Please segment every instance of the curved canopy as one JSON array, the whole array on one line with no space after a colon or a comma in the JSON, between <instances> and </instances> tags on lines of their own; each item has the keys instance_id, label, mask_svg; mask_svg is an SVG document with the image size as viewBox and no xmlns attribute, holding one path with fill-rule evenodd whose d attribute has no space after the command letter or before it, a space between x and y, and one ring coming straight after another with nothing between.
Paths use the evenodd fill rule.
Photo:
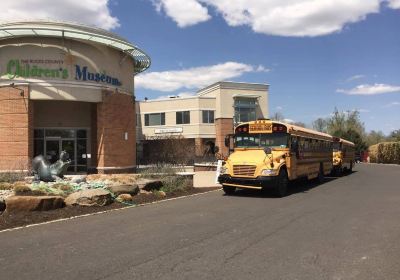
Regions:
<instances>
[{"instance_id":1,"label":"curved canopy","mask_svg":"<svg viewBox=\"0 0 400 280\"><path fill-rule=\"evenodd\" d=\"M63 38L87 41L105 45L121 51L132 57L135 62L134 74L136 74L144 71L150 67L151 61L150 57L143 51L123 38L115 34L99 28L91 27L79 24L62 22L46 21L27 21L23 22L0 23L0 40L5 39L21 37L52 37Z\"/></svg>"}]
</instances>

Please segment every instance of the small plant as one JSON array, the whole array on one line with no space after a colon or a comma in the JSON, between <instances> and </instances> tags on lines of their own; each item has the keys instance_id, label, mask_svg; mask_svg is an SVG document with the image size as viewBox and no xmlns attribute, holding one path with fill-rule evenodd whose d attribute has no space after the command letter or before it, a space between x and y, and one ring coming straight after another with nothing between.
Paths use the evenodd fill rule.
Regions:
<instances>
[{"instance_id":1,"label":"small plant","mask_svg":"<svg viewBox=\"0 0 400 280\"><path fill-rule=\"evenodd\" d=\"M163 185L160 190L166 193L170 193L180 191L185 191L191 188L192 186L192 181L189 179L182 176L166 176L168 177L164 177L162 181Z\"/></svg>"},{"instance_id":2,"label":"small plant","mask_svg":"<svg viewBox=\"0 0 400 280\"><path fill-rule=\"evenodd\" d=\"M157 178L161 176L159 175L166 176L174 176L176 172L181 170L176 168L180 166L175 166L171 164L158 164L147 168L140 171L140 173L139 177L142 178Z\"/></svg>"},{"instance_id":3,"label":"small plant","mask_svg":"<svg viewBox=\"0 0 400 280\"><path fill-rule=\"evenodd\" d=\"M33 193L32 189L28 186L23 184L18 184L14 185L14 191L15 195L28 195L33 194Z\"/></svg>"},{"instance_id":4,"label":"small plant","mask_svg":"<svg viewBox=\"0 0 400 280\"><path fill-rule=\"evenodd\" d=\"M53 185L52 186L53 189L57 189L61 191L66 193L70 193L74 192L74 188L71 185L63 183L57 183Z\"/></svg>"},{"instance_id":5,"label":"small plant","mask_svg":"<svg viewBox=\"0 0 400 280\"><path fill-rule=\"evenodd\" d=\"M13 185L10 183L4 182L0 182L0 190L11 190L13 189Z\"/></svg>"}]
</instances>

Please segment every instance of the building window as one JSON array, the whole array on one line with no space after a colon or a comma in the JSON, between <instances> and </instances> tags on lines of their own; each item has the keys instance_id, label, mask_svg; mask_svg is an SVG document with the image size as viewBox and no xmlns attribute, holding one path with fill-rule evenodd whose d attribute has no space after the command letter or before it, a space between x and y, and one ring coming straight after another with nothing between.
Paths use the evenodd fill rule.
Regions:
<instances>
[{"instance_id":1,"label":"building window","mask_svg":"<svg viewBox=\"0 0 400 280\"><path fill-rule=\"evenodd\" d=\"M190 111L183 111L179 112L176 112L176 124L189 124L190 122Z\"/></svg>"},{"instance_id":2,"label":"building window","mask_svg":"<svg viewBox=\"0 0 400 280\"><path fill-rule=\"evenodd\" d=\"M256 120L256 108L258 104L256 98L235 98L234 104L235 114L235 122L238 123L252 121Z\"/></svg>"},{"instance_id":3,"label":"building window","mask_svg":"<svg viewBox=\"0 0 400 280\"><path fill-rule=\"evenodd\" d=\"M165 113L154 113L150 114L145 114L145 126L150 126L165 125Z\"/></svg>"},{"instance_id":4,"label":"building window","mask_svg":"<svg viewBox=\"0 0 400 280\"><path fill-rule=\"evenodd\" d=\"M212 110L203 110L202 113L202 122L205 123L214 123L214 111Z\"/></svg>"}]
</instances>

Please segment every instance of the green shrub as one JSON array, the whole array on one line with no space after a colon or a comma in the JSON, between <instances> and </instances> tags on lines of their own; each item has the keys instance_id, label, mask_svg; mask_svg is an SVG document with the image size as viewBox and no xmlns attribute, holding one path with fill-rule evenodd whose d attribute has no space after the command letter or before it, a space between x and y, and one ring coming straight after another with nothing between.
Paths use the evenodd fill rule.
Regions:
<instances>
[{"instance_id":1,"label":"green shrub","mask_svg":"<svg viewBox=\"0 0 400 280\"><path fill-rule=\"evenodd\" d=\"M4 182L0 182L0 190L11 190L13 189L13 185L10 183Z\"/></svg>"},{"instance_id":2,"label":"green shrub","mask_svg":"<svg viewBox=\"0 0 400 280\"><path fill-rule=\"evenodd\" d=\"M33 194L33 193L32 189L28 186L23 184L18 184L14 185L14 191L15 195L29 195Z\"/></svg>"},{"instance_id":3,"label":"green shrub","mask_svg":"<svg viewBox=\"0 0 400 280\"><path fill-rule=\"evenodd\" d=\"M192 180L187 178L188 177L180 176L167 176L162 179L162 181L163 185L160 190L165 192L166 193L170 193L178 191L184 191L190 189L193 185Z\"/></svg>"},{"instance_id":4,"label":"green shrub","mask_svg":"<svg viewBox=\"0 0 400 280\"><path fill-rule=\"evenodd\" d=\"M13 183L15 182L24 180L27 174L24 172L18 171L14 171L16 172L1 172L0 175L0 182Z\"/></svg>"},{"instance_id":5,"label":"green shrub","mask_svg":"<svg viewBox=\"0 0 400 280\"><path fill-rule=\"evenodd\" d=\"M176 172L182 171L180 169L173 165L169 164L160 164L158 165L152 166L145 169L139 171L139 177L142 178L156 178L161 176L159 175L166 176L174 176Z\"/></svg>"}]
</instances>

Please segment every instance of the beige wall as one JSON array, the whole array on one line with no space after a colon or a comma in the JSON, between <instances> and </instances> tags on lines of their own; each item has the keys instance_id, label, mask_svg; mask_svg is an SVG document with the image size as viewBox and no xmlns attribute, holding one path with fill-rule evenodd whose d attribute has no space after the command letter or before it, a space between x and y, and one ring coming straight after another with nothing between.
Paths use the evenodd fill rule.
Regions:
<instances>
[{"instance_id":1,"label":"beige wall","mask_svg":"<svg viewBox=\"0 0 400 280\"><path fill-rule=\"evenodd\" d=\"M179 134L187 138L215 138L215 128L214 124L202 124L202 110L215 110L215 98L201 97L203 98L195 97L191 97L189 98L182 98L146 101L137 102L137 114L140 114L140 121L137 127L137 131L139 139L144 139L144 136L149 137L161 136L166 134L156 134L155 129L182 128L183 132ZM145 113L160 113L165 112L165 126L145 126ZM176 124L176 111L190 111L190 124Z\"/></svg>"},{"instance_id":2,"label":"beige wall","mask_svg":"<svg viewBox=\"0 0 400 280\"><path fill-rule=\"evenodd\" d=\"M235 82L219 82L199 91L197 96L186 98L172 98L168 99L143 101L137 102L137 114L140 114L137 128L138 136L138 141L147 137L161 136L161 134L155 134L155 130L161 128L183 128L182 136L189 138L215 138L217 133L215 124L202 124L202 110L215 110L214 115L215 119L232 119L234 115L234 101L235 97L246 97L257 98L258 102L258 106L256 110L257 118L267 118L269 113L268 110L268 85L262 84L234 83ZM147 113L160 113L165 112L165 126L144 126L144 115ZM190 110L190 124L176 125L176 112Z\"/></svg>"},{"instance_id":3,"label":"beige wall","mask_svg":"<svg viewBox=\"0 0 400 280\"><path fill-rule=\"evenodd\" d=\"M65 40L54 38L31 38L27 37L14 39L4 40L0 42L0 84L27 82L31 87L30 99L49 100L69 100L95 102L101 102L101 90L107 88L118 91L123 93L132 94L134 84L133 79L133 60L130 56L126 57L123 53L112 48L97 44L93 44L65 39ZM21 66L28 60L31 67L35 66L45 69L50 69L55 70L60 68L68 70L68 78L56 77L16 77L12 79L6 74L8 64L11 59L20 61ZM116 78L122 83L120 86L109 84L104 82L86 81L76 79L76 65L79 65L82 70L85 65L90 73L104 73L109 76Z\"/></svg>"},{"instance_id":4,"label":"beige wall","mask_svg":"<svg viewBox=\"0 0 400 280\"><path fill-rule=\"evenodd\" d=\"M268 107L269 106L268 102L269 86L265 84L237 83L233 82L220 82L209 86L199 91L197 95L204 96L216 96L216 118L232 118L234 115L234 101L235 97L242 97L257 98L258 102L257 114L257 118L268 118L269 114Z\"/></svg>"}]
</instances>

